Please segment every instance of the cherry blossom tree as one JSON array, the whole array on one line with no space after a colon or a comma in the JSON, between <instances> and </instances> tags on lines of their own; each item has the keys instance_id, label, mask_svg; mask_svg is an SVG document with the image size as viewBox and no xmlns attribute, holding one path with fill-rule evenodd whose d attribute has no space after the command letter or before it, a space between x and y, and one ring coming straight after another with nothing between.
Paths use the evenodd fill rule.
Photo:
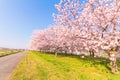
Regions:
<instances>
[{"instance_id":1,"label":"cherry blossom tree","mask_svg":"<svg viewBox=\"0 0 120 80\"><path fill-rule=\"evenodd\" d=\"M93 25L97 26L98 30L99 28L99 33L101 33L101 37L99 38L101 38L98 42L99 44L100 40L102 44L100 45L101 49L105 50L109 55L110 56L111 70L113 73L118 72L116 62L116 55L115 55L117 52L120 45L119 46L120 41L119 43L120 38L119 40L120 36L119 38L120 30L117 28L120 28L120 22L119 24L120 16L120 1L118 0L99 0L99 2L92 1L94 2L92 3L90 3L91 9L91 14L92 12L94 16L92 17L94 17L93 21L95 18L95 24Z\"/></svg>"},{"instance_id":2,"label":"cherry blossom tree","mask_svg":"<svg viewBox=\"0 0 120 80\"><path fill-rule=\"evenodd\" d=\"M34 31L33 35L30 42L30 50L42 51L49 52L54 52L56 56L58 52L59 53L73 53L77 55L79 54L76 52L85 51L90 52L90 55L95 56L93 55L98 55L98 53L102 50L103 50L108 54L110 58L111 70L113 73L118 72L117 68L116 59L116 55L119 49L120 45L120 1L118 0L88 0L88 2L83 3L82 1L78 0L60 0L60 3L56 5L55 6L59 13L53 14L56 25L44 30L40 30Z\"/></svg>"},{"instance_id":3,"label":"cherry blossom tree","mask_svg":"<svg viewBox=\"0 0 120 80\"><path fill-rule=\"evenodd\" d=\"M77 28L81 31L83 31L84 28L87 28L86 34L80 37L80 38L84 40L83 44L87 45L85 46L81 46L84 47L83 49L91 51L94 53L94 51L99 51L99 49L105 50L110 56L110 60L112 55L116 56L112 53L113 54L110 54L111 50L113 51L117 51L117 49L119 46L119 35L118 35L120 31L120 1L118 0L90 0L87 2L81 5L79 0L61 0L59 4L57 6L56 4L57 11L58 9L58 14L54 15L54 19L57 25L58 24L68 26L68 28ZM114 57L115 59L112 61L111 61L113 65L110 66L112 66L111 70L113 71L111 72L117 72L117 69L114 68L114 63L116 66L116 57ZM113 35L115 36L112 36Z\"/></svg>"}]
</instances>

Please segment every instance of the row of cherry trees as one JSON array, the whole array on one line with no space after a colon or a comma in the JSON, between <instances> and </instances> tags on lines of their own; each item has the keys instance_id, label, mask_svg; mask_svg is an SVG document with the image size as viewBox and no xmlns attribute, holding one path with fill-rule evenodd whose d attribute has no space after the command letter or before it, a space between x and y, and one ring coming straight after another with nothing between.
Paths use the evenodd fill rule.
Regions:
<instances>
[{"instance_id":1,"label":"row of cherry trees","mask_svg":"<svg viewBox=\"0 0 120 80\"><path fill-rule=\"evenodd\" d=\"M55 23L56 25L44 30L42 30L34 31L33 36L31 40L30 49L33 50L42 51L53 52L58 53L56 52L65 53L70 53L84 51L88 51L91 53L97 52L96 53L100 52L100 50L102 50L106 51L107 54L109 54L111 62L111 69L113 73L116 72L118 72L116 62L116 54L120 46L120 1L118 0L90 0L87 2L83 2L79 0L61 0L59 4L55 5L55 6L59 13L53 14Z\"/></svg>"}]
</instances>

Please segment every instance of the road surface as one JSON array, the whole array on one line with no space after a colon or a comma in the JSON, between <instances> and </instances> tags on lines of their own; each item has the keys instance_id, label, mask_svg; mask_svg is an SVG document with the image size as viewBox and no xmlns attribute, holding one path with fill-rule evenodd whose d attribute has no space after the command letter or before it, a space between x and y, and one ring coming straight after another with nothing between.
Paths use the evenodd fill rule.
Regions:
<instances>
[{"instance_id":1,"label":"road surface","mask_svg":"<svg viewBox=\"0 0 120 80\"><path fill-rule=\"evenodd\" d=\"M21 61L23 56L24 56L26 52L21 52L19 53L13 54L8 56L2 57L0 57L0 80L9 80L9 78L11 75L13 71L20 62Z\"/></svg>"}]
</instances>

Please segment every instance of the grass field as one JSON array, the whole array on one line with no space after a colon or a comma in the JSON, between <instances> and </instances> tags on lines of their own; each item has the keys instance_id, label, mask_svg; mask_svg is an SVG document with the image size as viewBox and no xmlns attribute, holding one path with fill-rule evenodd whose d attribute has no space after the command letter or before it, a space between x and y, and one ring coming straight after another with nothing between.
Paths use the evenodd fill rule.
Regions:
<instances>
[{"instance_id":1,"label":"grass field","mask_svg":"<svg viewBox=\"0 0 120 80\"><path fill-rule=\"evenodd\" d=\"M67 55L59 55L56 57L55 58L54 54L45 54L38 52L29 51L25 56L22 61L17 67L13 73L13 74L10 79L11 80L120 80L120 73L116 74L112 74L110 71L109 64L109 60L103 58L99 58L93 59L89 57L87 57L83 59L79 56ZM118 61L118 66L120 72L120 61Z\"/></svg>"},{"instance_id":2,"label":"grass field","mask_svg":"<svg viewBox=\"0 0 120 80\"><path fill-rule=\"evenodd\" d=\"M21 51L21 50L14 49L2 48L0 50L0 57L7 56L8 55L17 53Z\"/></svg>"},{"instance_id":3,"label":"grass field","mask_svg":"<svg viewBox=\"0 0 120 80\"><path fill-rule=\"evenodd\" d=\"M0 57L7 56L8 55L18 53L16 52L12 52L8 53L2 53L1 52Z\"/></svg>"}]
</instances>

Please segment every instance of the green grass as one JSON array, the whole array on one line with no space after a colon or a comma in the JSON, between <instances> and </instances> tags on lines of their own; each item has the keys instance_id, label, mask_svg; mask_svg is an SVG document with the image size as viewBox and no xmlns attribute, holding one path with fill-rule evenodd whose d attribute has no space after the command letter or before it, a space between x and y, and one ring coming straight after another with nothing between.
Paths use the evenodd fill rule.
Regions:
<instances>
[{"instance_id":1,"label":"green grass","mask_svg":"<svg viewBox=\"0 0 120 80\"><path fill-rule=\"evenodd\" d=\"M13 74L10 79L11 80L120 80L120 73L116 74L112 74L110 71L109 64L109 60L104 58L98 58L92 59L94 58L87 57L83 59L81 57L73 55L59 55L56 57L55 58L54 54L46 54L39 52L35 52L31 51L27 53L20 64L17 67L13 73ZM120 72L120 61L118 61L118 66Z\"/></svg>"},{"instance_id":2,"label":"green grass","mask_svg":"<svg viewBox=\"0 0 120 80\"><path fill-rule=\"evenodd\" d=\"M5 53L0 53L0 57L1 57L13 54L20 52L18 51L19 52L15 52Z\"/></svg>"},{"instance_id":3,"label":"green grass","mask_svg":"<svg viewBox=\"0 0 120 80\"><path fill-rule=\"evenodd\" d=\"M1 57L13 54L20 52L24 51L19 49L14 49L4 48L0 48L0 57Z\"/></svg>"}]
</instances>

